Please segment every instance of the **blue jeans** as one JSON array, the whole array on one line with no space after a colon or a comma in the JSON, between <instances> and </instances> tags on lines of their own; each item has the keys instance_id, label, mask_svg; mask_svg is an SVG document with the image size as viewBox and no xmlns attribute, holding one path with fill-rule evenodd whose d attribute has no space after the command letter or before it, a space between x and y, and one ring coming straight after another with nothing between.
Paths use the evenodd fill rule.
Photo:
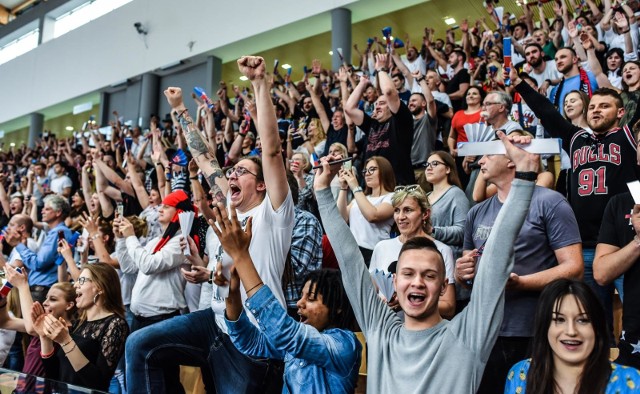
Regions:
<instances>
[{"instance_id":1,"label":"blue jeans","mask_svg":"<svg viewBox=\"0 0 640 394\"><path fill-rule=\"evenodd\" d=\"M127 389L128 394L145 393L184 393L179 378L168 372L177 365L184 365L200 367L207 392L228 393L251 393L282 392L282 365L264 360L257 360L243 354L236 349L228 335L222 332L216 324L215 315L211 309L207 309L175 317L138 330L129 336L126 343L126 367Z\"/></svg>"}]
</instances>

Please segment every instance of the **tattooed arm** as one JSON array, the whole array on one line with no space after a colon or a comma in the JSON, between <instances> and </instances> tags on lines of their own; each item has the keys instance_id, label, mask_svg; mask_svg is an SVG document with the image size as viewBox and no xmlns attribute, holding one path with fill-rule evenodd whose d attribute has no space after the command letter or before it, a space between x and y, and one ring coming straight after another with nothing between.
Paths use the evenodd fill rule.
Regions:
<instances>
[{"instance_id":1,"label":"tattooed arm","mask_svg":"<svg viewBox=\"0 0 640 394\"><path fill-rule=\"evenodd\" d=\"M225 203L228 189L228 183L216 158L215 149L211 148L205 141L204 137L196 127L194 122L183 103L182 92L180 88L170 87L164 93L176 116L183 130L187 144L198 166L202 171L211 188L214 198L218 201Z\"/></svg>"}]
</instances>

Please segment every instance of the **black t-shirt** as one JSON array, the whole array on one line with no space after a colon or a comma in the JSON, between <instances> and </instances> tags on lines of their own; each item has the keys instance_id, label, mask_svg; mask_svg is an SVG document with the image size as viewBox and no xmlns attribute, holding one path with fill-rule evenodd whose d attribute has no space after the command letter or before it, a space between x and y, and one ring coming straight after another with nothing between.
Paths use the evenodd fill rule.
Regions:
<instances>
[{"instance_id":1,"label":"black t-shirt","mask_svg":"<svg viewBox=\"0 0 640 394\"><path fill-rule=\"evenodd\" d=\"M620 358L618 362L640 369L640 352L633 353L634 349L632 345L636 345L640 340L640 287L638 283L640 279L640 260L637 260L624 274L624 299L623 304L622 327L624 334L620 340L618 347L620 351ZM605 209L597 243L601 243L623 248L631 242L636 234L630 220L630 215L633 209L634 201L630 193L626 192L617 195L610 199Z\"/></svg>"},{"instance_id":2,"label":"black t-shirt","mask_svg":"<svg viewBox=\"0 0 640 394\"><path fill-rule=\"evenodd\" d=\"M455 74L446 85L446 93L450 95L460 89L460 85L466 83L470 83L470 76L467 69L463 68ZM462 108L464 103L464 99L462 98L460 99L451 99L451 101L454 113Z\"/></svg>"},{"instance_id":3,"label":"black t-shirt","mask_svg":"<svg viewBox=\"0 0 640 394\"><path fill-rule=\"evenodd\" d=\"M387 121L380 123L365 114L362 123L359 127L364 131L367 136L367 140L364 155L364 161L373 156L381 156L389 160L394 170L397 185L404 185L416 183L411 161L411 150L413 139L413 118L408 108L404 103L400 102L401 103L397 113L393 114Z\"/></svg>"},{"instance_id":4,"label":"black t-shirt","mask_svg":"<svg viewBox=\"0 0 640 394\"><path fill-rule=\"evenodd\" d=\"M614 196L627 191L626 182L638 180L640 173L637 163L636 143L630 130L626 126L610 131L603 135L596 135L583 131L575 134L570 143L570 156L572 168L569 187L569 199L575 213L579 225L584 248L595 248L602 221L602 215L609 200Z\"/></svg>"},{"instance_id":5,"label":"black t-shirt","mask_svg":"<svg viewBox=\"0 0 640 394\"><path fill-rule=\"evenodd\" d=\"M338 130L334 129L332 124L327 132L326 137L326 141L324 150L322 156L328 155L329 149L332 144L338 142L346 146L347 142L348 128L346 124Z\"/></svg>"}]
</instances>

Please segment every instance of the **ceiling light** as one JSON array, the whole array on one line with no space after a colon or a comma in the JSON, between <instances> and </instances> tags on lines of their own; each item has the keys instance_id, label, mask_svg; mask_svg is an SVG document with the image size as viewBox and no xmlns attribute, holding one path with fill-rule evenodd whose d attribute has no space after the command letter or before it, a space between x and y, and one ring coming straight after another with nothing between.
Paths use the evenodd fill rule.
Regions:
<instances>
[{"instance_id":1,"label":"ceiling light","mask_svg":"<svg viewBox=\"0 0 640 394\"><path fill-rule=\"evenodd\" d=\"M65 129L68 131L73 131L74 129L74 127L72 126L67 126Z\"/></svg>"},{"instance_id":2,"label":"ceiling light","mask_svg":"<svg viewBox=\"0 0 640 394\"><path fill-rule=\"evenodd\" d=\"M245 76L241 76L238 78L242 81L247 81L248 79L249 78Z\"/></svg>"},{"instance_id":3,"label":"ceiling light","mask_svg":"<svg viewBox=\"0 0 640 394\"><path fill-rule=\"evenodd\" d=\"M455 19L451 17L448 17L444 19L444 22L448 25L454 25L456 23Z\"/></svg>"},{"instance_id":4,"label":"ceiling light","mask_svg":"<svg viewBox=\"0 0 640 394\"><path fill-rule=\"evenodd\" d=\"M394 37L393 36L389 36L389 38L392 42L394 39Z\"/></svg>"},{"instance_id":5,"label":"ceiling light","mask_svg":"<svg viewBox=\"0 0 640 394\"><path fill-rule=\"evenodd\" d=\"M333 55L333 51L329 51L329 55L333 56L331 55Z\"/></svg>"},{"instance_id":6,"label":"ceiling light","mask_svg":"<svg viewBox=\"0 0 640 394\"><path fill-rule=\"evenodd\" d=\"M286 70L290 69L292 66L288 64L283 64L281 67Z\"/></svg>"}]
</instances>

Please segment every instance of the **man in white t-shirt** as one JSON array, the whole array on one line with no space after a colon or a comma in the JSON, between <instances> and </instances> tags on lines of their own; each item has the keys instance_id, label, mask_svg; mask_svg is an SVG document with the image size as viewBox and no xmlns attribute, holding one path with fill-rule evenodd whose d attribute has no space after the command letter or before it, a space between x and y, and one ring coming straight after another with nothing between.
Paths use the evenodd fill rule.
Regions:
<instances>
[{"instance_id":1,"label":"man in white t-shirt","mask_svg":"<svg viewBox=\"0 0 640 394\"><path fill-rule=\"evenodd\" d=\"M542 47L536 43L530 43L525 46L525 56L527 62L524 67L524 71L528 73L537 82L538 90L541 94L546 95L550 86L554 86L558 84L562 77L556 68L555 61L551 60L544 60L544 53Z\"/></svg>"},{"instance_id":2,"label":"man in white t-shirt","mask_svg":"<svg viewBox=\"0 0 640 394\"><path fill-rule=\"evenodd\" d=\"M271 100L265 70L264 58L256 57L243 57L238 62L239 70L252 82L257 110L257 127L262 144L262 160L256 157L242 159L227 173L228 183L223 185L221 170L209 150L183 103L182 92L179 88L167 88L165 95L186 132L185 137L194 158L211 184L223 186L213 194L225 193L237 209L238 218L244 226L248 218L253 216L253 236L249 249L261 278L273 291L281 305L286 308L281 282L286 256L291 244L292 228L294 221L294 204L288 185L282 156L275 113ZM211 308L172 318L134 333L128 338L126 350L127 372L127 389L129 393L166 392L180 392L182 388L176 376L166 374L177 365L200 366L207 391L252 393L281 392L282 370L279 362L255 359L238 352L226 332L224 320L225 298L229 288L213 283ZM221 263L223 276L230 268L232 262L226 253L213 243L208 250L215 251L209 258Z\"/></svg>"},{"instance_id":3,"label":"man in white t-shirt","mask_svg":"<svg viewBox=\"0 0 640 394\"><path fill-rule=\"evenodd\" d=\"M63 196L69 198L71 195L72 184L72 180L66 175L65 167L62 162L58 161L53 165L54 175L51 180L50 188L52 192Z\"/></svg>"}]
</instances>

